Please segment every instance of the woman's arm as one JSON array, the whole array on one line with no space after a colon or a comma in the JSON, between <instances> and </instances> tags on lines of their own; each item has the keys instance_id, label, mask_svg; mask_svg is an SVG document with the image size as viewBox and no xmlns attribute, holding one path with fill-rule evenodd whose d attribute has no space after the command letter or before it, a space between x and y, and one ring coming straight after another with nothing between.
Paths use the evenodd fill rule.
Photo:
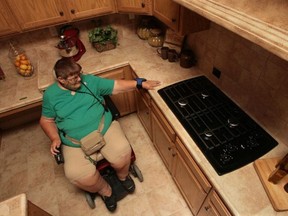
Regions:
<instances>
[{"instance_id":1,"label":"woman's arm","mask_svg":"<svg viewBox=\"0 0 288 216\"><path fill-rule=\"evenodd\" d=\"M134 90L136 87L137 82L134 80L115 80L114 87L112 94L116 94L128 91ZM161 84L160 81L148 80L144 82L142 82L142 88L149 90L153 90L153 89Z\"/></svg>"}]
</instances>

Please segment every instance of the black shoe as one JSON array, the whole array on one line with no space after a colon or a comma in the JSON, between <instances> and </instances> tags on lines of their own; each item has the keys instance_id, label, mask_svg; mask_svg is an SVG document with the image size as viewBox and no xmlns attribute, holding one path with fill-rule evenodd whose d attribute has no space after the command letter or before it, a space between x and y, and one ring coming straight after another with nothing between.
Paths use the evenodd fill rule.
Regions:
<instances>
[{"instance_id":1,"label":"black shoe","mask_svg":"<svg viewBox=\"0 0 288 216\"><path fill-rule=\"evenodd\" d=\"M129 193L133 193L135 190L135 184L132 178L128 175L124 181L119 180L122 185L128 192Z\"/></svg>"},{"instance_id":2,"label":"black shoe","mask_svg":"<svg viewBox=\"0 0 288 216\"><path fill-rule=\"evenodd\" d=\"M105 196L101 196L103 201L104 201L105 204L107 209L111 212L115 211L117 206L117 203L115 195L112 193L110 197Z\"/></svg>"}]
</instances>

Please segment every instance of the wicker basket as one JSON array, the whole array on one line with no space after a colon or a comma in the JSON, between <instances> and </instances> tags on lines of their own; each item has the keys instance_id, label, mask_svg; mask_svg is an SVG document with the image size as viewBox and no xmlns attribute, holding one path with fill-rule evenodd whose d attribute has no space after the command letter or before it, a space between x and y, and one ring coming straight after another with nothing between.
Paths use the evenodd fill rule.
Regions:
<instances>
[{"instance_id":1,"label":"wicker basket","mask_svg":"<svg viewBox=\"0 0 288 216\"><path fill-rule=\"evenodd\" d=\"M104 44L97 43L93 43L93 47L97 50L95 51L101 52L113 49L117 48L116 47L116 45L112 42L109 41Z\"/></svg>"}]
</instances>

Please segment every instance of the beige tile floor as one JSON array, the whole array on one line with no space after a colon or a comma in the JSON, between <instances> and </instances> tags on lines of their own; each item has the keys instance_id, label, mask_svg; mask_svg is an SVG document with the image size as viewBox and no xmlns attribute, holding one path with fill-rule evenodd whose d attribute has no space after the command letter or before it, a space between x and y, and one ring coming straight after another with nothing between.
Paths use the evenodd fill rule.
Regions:
<instances>
[{"instance_id":1,"label":"beige tile floor","mask_svg":"<svg viewBox=\"0 0 288 216\"><path fill-rule=\"evenodd\" d=\"M21 193L26 193L29 200L54 216L68 216L110 215L99 196L96 199L96 208L92 210L87 204L83 193L68 182L64 175L62 165L57 165L52 157L49 153L50 142L41 129L37 122L35 122L16 129L4 132L2 136L0 156L0 201ZM160 158L144 129L134 113L119 120L133 148L136 155L136 163L142 172L144 180L141 184L135 177L136 189L135 193L126 197L118 202L118 207L116 211L113 215L118 216L188 216L192 214L186 204Z\"/></svg>"}]
</instances>

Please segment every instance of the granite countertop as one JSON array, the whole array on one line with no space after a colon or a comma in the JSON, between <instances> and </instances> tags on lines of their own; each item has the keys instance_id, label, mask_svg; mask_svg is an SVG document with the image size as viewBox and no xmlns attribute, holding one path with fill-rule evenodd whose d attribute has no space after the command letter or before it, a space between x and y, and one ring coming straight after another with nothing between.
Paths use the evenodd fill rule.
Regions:
<instances>
[{"instance_id":1,"label":"granite countertop","mask_svg":"<svg viewBox=\"0 0 288 216\"><path fill-rule=\"evenodd\" d=\"M181 68L179 62L173 63L161 59L158 55L156 49L148 45L147 41L140 40L135 34L127 34L127 36L119 41L120 45L116 49L100 53L96 52L92 47L86 46L87 51L79 61L83 68L84 73L96 74L126 65L130 65L135 72L140 77L144 77L147 79L160 80L162 85L155 90L149 91L150 95L164 113L167 119L171 124L176 132L199 165L208 177L213 185L225 201L227 205L235 215L270 215L287 215L287 212L275 212L259 179L252 163L242 168L230 173L220 176L216 173L205 157L178 120L165 103L157 92L157 90L173 83L196 76L203 74L195 67L188 69ZM38 60L36 81L33 77L30 84L34 86L24 91L27 98L19 102L19 95L9 102L10 109L18 106L37 101L41 101L42 96L40 92L49 86L54 80L52 69L54 64L59 57L57 51L54 47L43 50L37 50ZM268 158L282 156L283 152L287 152L287 146L280 143L277 147L264 156ZM0 112L8 109L8 101L2 102L1 98L1 106ZM37 85L38 82L38 89L34 92ZM23 93L17 93L24 97Z\"/></svg>"}]
</instances>

